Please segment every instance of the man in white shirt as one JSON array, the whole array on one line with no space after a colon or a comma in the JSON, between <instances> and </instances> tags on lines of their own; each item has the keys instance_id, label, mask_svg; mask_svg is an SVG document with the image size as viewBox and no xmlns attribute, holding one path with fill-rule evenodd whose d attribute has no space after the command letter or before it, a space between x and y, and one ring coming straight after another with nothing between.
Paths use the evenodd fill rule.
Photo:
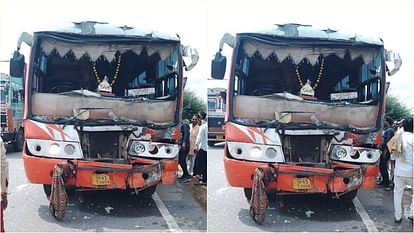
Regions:
<instances>
[{"instance_id":1,"label":"man in white shirt","mask_svg":"<svg viewBox=\"0 0 414 233\"><path fill-rule=\"evenodd\" d=\"M202 178L200 182L200 184L205 185L207 184L207 148L208 150L207 141L207 130L206 113L200 110L199 114L201 122L201 125L197 136L196 145L197 155L196 159L198 160L197 165L199 169L202 176Z\"/></svg>"},{"instance_id":2,"label":"man in white shirt","mask_svg":"<svg viewBox=\"0 0 414 233\"><path fill-rule=\"evenodd\" d=\"M403 125L403 131L396 133L395 137L397 137L396 142L396 150L394 150L392 154L391 159L395 159L394 180L394 196L395 222L399 224L402 220L402 198L405 186L408 185L413 186L413 118L409 118L404 120ZM412 221L413 215L413 200L411 200L411 204L409 209L409 213L407 217Z\"/></svg>"}]
</instances>

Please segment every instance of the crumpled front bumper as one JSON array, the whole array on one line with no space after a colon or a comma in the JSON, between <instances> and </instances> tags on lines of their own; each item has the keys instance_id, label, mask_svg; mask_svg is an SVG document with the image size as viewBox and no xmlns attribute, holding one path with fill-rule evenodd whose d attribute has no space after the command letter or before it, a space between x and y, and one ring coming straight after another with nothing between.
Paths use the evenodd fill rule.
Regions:
<instances>
[{"instance_id":1,"label":"crumpled front bumper","mask_svg":"<svg viewBox=\"0 0 414 233\"><path fill-rule=\"evenodd\" d=\"M273 163L274 171L274 179L267 182L267 188L271 189L275 189L282 192L311 193L325 193L330 192L335 193L339 193L351 191L357 189L362 186L366 189L375 188L376 184L376 177L378 173L378 166L374 164L370 165L359 165L343 163L333 163L331 168L314 167L307 165L284 164ZM243 161L234 159L224 156L224 164L226 176L228 181L231 186L248 188L252 188L252 183L254 172L257 167L266 167L270 164L261 162ZM300 179L307 178L311 184L309 189L297 189L293 183L295 179Z\"/></svg>"},{"instance_id":2,"label":"crumpled front bumper","mask_svg":"<svg viewBox=\"0 0 414 233\"><path fill-rule=\"evenodd\" d=\"M75 174L73 178L68 178L64 181L66 185L74 185L81 188L102 189L118 189L135 188L140 189L160 183L165 184L174 184L178 165L178 160L159 160L139 159L131 161L131 164L123 164L92 161L80 160L73 160L71 161L75 166L74 172ZM68 161L64 159L45 158L28 155L23 150L23 161L26 175L31 183L46 184L51 184L52 180L52 172L57 163ZM109 184L103 185L95 185L92 177L101 174L106 174L109 179Z\"/></svg>"}]
</instances>

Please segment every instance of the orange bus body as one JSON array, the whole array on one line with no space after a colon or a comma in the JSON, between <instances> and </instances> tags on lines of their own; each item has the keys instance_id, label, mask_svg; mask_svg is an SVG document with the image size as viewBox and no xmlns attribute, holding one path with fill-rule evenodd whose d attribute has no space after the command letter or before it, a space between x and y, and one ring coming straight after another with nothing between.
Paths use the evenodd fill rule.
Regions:
<instances>
[{"instance_id":1,"label":"orange bus body","mask_svg":"<svg viewBox=\"0 0 414 233\"><path fill-rule=\"evenodd\" d=\"M378 172L378 164L381 153L379 149L382 139L382 131L385 107L387 61L394 61L394 69L387 73L391 75L398 71L402 61L398 54L384 49L382 40L378 38L353 37L348 34L329 29L321 30L308 25L292 24L276 24L270 27L258 30L238 33L234 36L226 32L221 39L219 49L212 62L211 74L214 79L223 79L227 70L229 70L225 122L225 145L223 158L225 174L230 185L244 188L247 198L251 193L254 174L257 168L271 168L271 178L265 177L266 188L277 190L280 194L309 193L325 193L352 200L360 187L371 189L376 187ZM224 44L229 45L233 50L229 69L226 69L226 57L221 54Z\"/></svg>"},{"instance_id":2,"label":"orange bus body","mask_svg":"<svg viewBox=\"0 0 414 233\"><path fill-rule=\"evenodd\" d=\"M25 42L32 48L26 71L19 69L23 57L19 54L20 44L14 56L17 60L10 72L19 77L24 73L25 96L24 113L24 142L22 155L26 176L30 182L47 186L52 184L52 175L57 164L68 163L73 164L73 176L64 176L65 184L87 189L133 189L140 191L155 186L159 183L170 185L174 183L178 166L178 140L180 136L179 126L183 109L184 67L183 57L191 57L191 64L187 64L186 71L190 70L198 61L197 51L191 47L182 45L178 36L138 30L130 27L114 27L105 23L87 21L73 24L68 28L51 31L35 32L33 36L23 32L18 43Z\"/></svg>"}]
</instances>

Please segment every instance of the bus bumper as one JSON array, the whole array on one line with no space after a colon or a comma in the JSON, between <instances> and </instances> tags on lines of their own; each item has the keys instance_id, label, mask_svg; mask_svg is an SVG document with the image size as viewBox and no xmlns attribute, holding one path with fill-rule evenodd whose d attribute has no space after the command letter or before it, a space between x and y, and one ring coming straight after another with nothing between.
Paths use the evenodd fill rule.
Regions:
<instances>
[{"instance_id":1,"label":"bus bumper","mask_svg":"<svg viewBox=\"0 0 414 233\"><path fill-rule=\"evenodd\" d=\"M160 183L168 185L174 183L178 164L177 160L163 160L155 161L146 159L144 160L132 160L130 164L121 164L91 161L77 160L70 160L75 165L74 172L74 177L65 180L65 185L72 185L83 188L100 189L122 189L131 188L142 189ZM23 151L22 154L25 172L28 179L31 183L44 184L51 184L52 180L53 170L56 164L68 161L65 159L57 159L32 156Z\"/></svg>"},{"instance_id":2,"label":"bus bumper","mask_svg":"<svg viewBox=\"0 0 414 233\"><path fill-rule=\"evenodd\" d=\"M341 193L355 190L362 186L366 189L376 188L376 177L378 173L378 166L374 164L372 165L358 165L342 163L332 164L332 168L327 168L313 167L301 165L293 165L273 163L274 171L274 180L267 182L267 188L277 190L282 192L305 193ZM252 186L255 169L261 167L269 167L269 163L237 160L224 156L224 161L225 173L228 181L231 186L247 188L251 188Z\"/></svg>"}]
</instances>

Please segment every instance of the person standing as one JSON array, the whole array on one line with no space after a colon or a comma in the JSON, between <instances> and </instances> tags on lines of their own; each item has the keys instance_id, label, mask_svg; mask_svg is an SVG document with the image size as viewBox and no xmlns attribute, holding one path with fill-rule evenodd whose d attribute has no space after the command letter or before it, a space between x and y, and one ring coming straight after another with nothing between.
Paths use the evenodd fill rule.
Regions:
<instances>
[{"instance_id":1,"label":"person standing","mask_svg":"<svg viewBox=\"0 0 414 233\"><path fill-rule=\"evenodd\" d=\"M188 155L189 164L189 168L188 170L189 174L193 174L194 165L195 161L196 154L194 151L196 148L196 143L197 137L199 130L199 117L197 114L192 117L190 128L190 140L189 138L190 143L190 147Z\"/></svg>"},{"instance_id":2,"label":"person standing","mask_svg":"<svg viewBox=\"0 0 414 233\"><path fill-rule=\"evenodd\" d=\"M402 220L402 199L405 186L408 185L413 186L413 121L412 117L403 121L403 129L397 132L387 145L391 153L391 159L395 159L394 178L394 219L396 223L400 223ZM407 217L412 221L413 217L413 200L411 200L411 204L409 208L409 213Z\"/></svg>"},{"instance_id":3,"label":"person standing","mask_svg":"<svg viewBox=\"0 0 414 233\"><path fill-rule=\"evenodd\" d=\"M4 146L4 144L0 136L0 146L1 166L1 175L0 173L1 181L1 185L0 189L1 197L1 232L5 232L4 223L4 210L7 208L8 204L7 196L8 178L8 162L6 158L6 150Z\"/></svg>"},{"instance_id":4,"label":"person standing","mask_svg":"<svg viewBox=\"0 0 414 233\"><path fill-rule=\"evenodd\" d=\"M191 177L188 172L187 167L186 158L187 160L187 155L189 151L190 147L190 140L189 142L190 135L190 131L189 122L187 119L182 122L180 133L181 131L181 135L179 143L180 147L179 156L179 164L183 172L182 176L178 179L181 183L186 183L190 181Z\"/></svg>"},{"instance_id":5,"label":"person standing","mask_svg":"<svg viewBox=\"0 0 414 233\"><path fill-rule=\"evenodd\" d=\"M380 163L380 172L382 179L381 183L377 185L381 188L389 188L390 183L389 180L388 166L388 162L390 158L390 153L386 145L387 145L388 141L394 136L394 130L392 126L394 121L393 119L389 117L385 117L384 126L385 127L382 140L382 144L380 146L382 153L381 152Z\"/></svg>"},{"instance_id":6,"label":"person standing","mask_svg":"<svg viewBox=\"0 0 414 233\"><path fill-rule=\"evenodd\" d=\"M195 158L199 161L197 161L197 168L200 172L202 176L202 178L198 184L205 185L207 184L207 147L208 149L207 142L207 128L206 113L200 110L199 114L201 122L201 125L199 129L198 136L197 134L196 147L197 157Z\"/></svg>"}]
</instances>

